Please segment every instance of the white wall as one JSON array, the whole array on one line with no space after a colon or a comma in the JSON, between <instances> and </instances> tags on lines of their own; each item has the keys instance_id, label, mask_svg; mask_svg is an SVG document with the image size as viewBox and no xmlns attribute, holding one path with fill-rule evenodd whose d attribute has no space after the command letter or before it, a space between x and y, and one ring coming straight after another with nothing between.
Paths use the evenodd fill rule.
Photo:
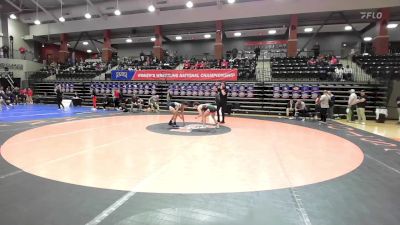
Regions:
<instances>
[{"instance_id":1,"label":"white wall","mask_svg":"<svg viewBox=\"0 0 400 225\"><path fill-rule=\"evenodd\" d=\"M17 20L8 19L8 31L10 36L11 34L14 38L14 51L17 51L17 52L18 53L14 52L14 58L20 58L18 51L19 47L23 47L26 48L29 52L33 53L34 49L34 46L33 41L25 41L23 38L24 36L29 34L29 26Z\"/></svg>"},{"instance_id":2,"label":"white wall","mask_svg":"<svg viewBox=\"0 0 400 225\"><path fill-rule=\"evenodd\" d=\"M23 66L23 70L14 70L10 68L10 72L11 70L13 73L15 78L21 78L21 80L25 80L26 79L25 75L26 73L39 71L43 66L43 64L42 64L27 60L15 59L10 59L0 58L0 64L4 64L2 63L9 64L14 64L21 65ZM3 71L2 67L0 70Z\"/></svg>"}]
</instances>

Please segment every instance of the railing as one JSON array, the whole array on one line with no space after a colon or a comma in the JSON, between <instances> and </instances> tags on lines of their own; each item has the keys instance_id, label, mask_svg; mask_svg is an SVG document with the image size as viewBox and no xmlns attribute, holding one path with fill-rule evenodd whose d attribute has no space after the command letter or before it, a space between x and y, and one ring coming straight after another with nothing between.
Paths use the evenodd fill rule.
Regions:
<instances>
[{"instance_id":1,"label":"railing","mask_svg":"<svg viewBox=\"0 0 400 225\"><path fill-rule=\"evenodd\" d=\"M33 52L28 51L23 54L21 54L18 50L14 50L12 53L10 50L8 57L5 58L16 59L20 59L33 61L37 61L37 60L34 56ZM0 58L4 58L3 51L2 54L1 53ZM2 51L1 48L0 51Z\"/></svg>"}]
</instances>

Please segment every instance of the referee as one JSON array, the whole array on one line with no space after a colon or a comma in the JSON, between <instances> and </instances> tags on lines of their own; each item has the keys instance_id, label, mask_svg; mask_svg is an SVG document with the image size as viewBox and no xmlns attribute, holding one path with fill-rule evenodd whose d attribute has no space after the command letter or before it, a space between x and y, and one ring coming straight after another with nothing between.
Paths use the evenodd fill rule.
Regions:
<instances>
[{"instance_id":1,"label":"referee","mask_svg":"<svg viewBox=\"0 0 400 225\"><path fill-rule=\"evenodd\" d=\"M227 106L227 92L225 83L223 82L219 88L218 87L218 92L216 96L217 112L217 121L221 123L225 123L224 119ZM221 109L221 113L220 111Z\"/></svg>"}]
</instances>

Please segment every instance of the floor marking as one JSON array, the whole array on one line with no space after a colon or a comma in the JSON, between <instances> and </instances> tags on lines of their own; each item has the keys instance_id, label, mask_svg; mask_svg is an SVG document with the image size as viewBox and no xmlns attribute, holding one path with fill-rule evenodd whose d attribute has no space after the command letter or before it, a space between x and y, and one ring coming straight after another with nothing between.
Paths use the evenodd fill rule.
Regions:
<instances>
[{"instance_id":1,"label":"floor marking","mask_svg":"<svg viewBox=\"0 0 400 225\"><path fill-rule=\"evenodd\" d=\"M0 179L2 179L15 175L23 172L23 170L17 170L15 171L14 171L10 173L0 176Z\"/></svg>"},{"instance_id":2,"label":"floor marking","mask_svg":"<svg viewBox=\"0 0 400 225\"><path fill-rule=\"evenodd\" d=\"M400 174L400 171L390 166L379 160L374 158L371 156L367 154L364 155L370 159L374 160L375 161L388 169L393 171L399 174Z\"/></svg>"},{"instance_id":3,"label":"floor marking","mask_svg":"<svg viewBox=\"0 0 400 225\"><path fill-rule=\"evenodd\" d=\"M157 177L163 172L164 172L169 165L180 155L185 153L186 152L181 152L174 156L160 168L148 176L144 178L138 183L127 193L120 198L116 200L116 201L87 223L84 225L98 225L125 203L134 196L141 187L144 186L149 183L149 181Z\"/></svg>"},{"instance_id":4,"label":"floor marking","mask_svg":"<svg viewBox=\"0 0 400 225\"><path fill-rule=\"evenodd\" d=\"M96 130L100 128L114 127L115 126L125 125L127 124L125 121L124 123L120 123L111 125L103 126L88 128L77 130L72 131L59 134L44 136L42 137L29 139L22 142L15 143L18 144L25 143L35 141L52 138L55 137L63 136L71 134L74 134L86 131ZM64 122L52 124L51 124L47 126L52 126L59 125L63 123L72 123L76 121L67 121L69 122ZM102 119L100 118L95 118L98 119ZM54 122L58 122L60 121L56 121ZM10 145L12 145L11 143Z\"/></svg>"},{"instance_id":5,"label":"floor marking","mask_svg":"<svg viewBox=\"0 0 400 225\"><path fill-rule=\"evenodd\" d=\"M276 155L279 160L280 165L285 176L287 180L290 185L290 192L296 206L297 211L304 225L312 225L311 221L306 210L303 205L302 201L299 194L297 193L296 189L292 183L290 178L285 168L281 158L279 154L274 149L274 151Z\"/></svg>"}]
</instances>

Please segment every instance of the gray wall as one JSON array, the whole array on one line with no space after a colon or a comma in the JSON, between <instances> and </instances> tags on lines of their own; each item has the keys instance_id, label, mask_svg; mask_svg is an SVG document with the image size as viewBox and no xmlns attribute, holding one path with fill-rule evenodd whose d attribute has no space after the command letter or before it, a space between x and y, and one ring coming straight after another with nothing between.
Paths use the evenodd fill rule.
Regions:
<instances>
[{"instance_id":1,"label":"gray wall","mask_svg":"<svg viewBox=\"0 0 400 225\"><path fill-rule=\"evenodd\" d=\"M180 56L204 55L205 52L210 55L214 55L214 40L198 40L194 41L186 41L178 42L176 41L163 43L163 48L168 51L176 52ZM307 46L306 45L306 50L311 50L312 46L317 42L319 42L322 51L332 51L336 55L341 55L342 43L358 42L358 49L360 44L360 40L355 34L341 33L323 33L316 36L318 37ZM262 41L281 40L285 40L286 36L274 36L273 38L269 37L234 38L224 39L224 52L231 49L236 48L240 50L250 48L245 46L245 42L250 41ZM117 46L118 50L118 55L123 57L128 56L138 56L142 50L143 51L149 54L152 49L153 43L147 43L143 44L122 44ZM298 44L299 49L304 45L311 36L309 35L300 34Z\"/></svg>"}]
</instances>

